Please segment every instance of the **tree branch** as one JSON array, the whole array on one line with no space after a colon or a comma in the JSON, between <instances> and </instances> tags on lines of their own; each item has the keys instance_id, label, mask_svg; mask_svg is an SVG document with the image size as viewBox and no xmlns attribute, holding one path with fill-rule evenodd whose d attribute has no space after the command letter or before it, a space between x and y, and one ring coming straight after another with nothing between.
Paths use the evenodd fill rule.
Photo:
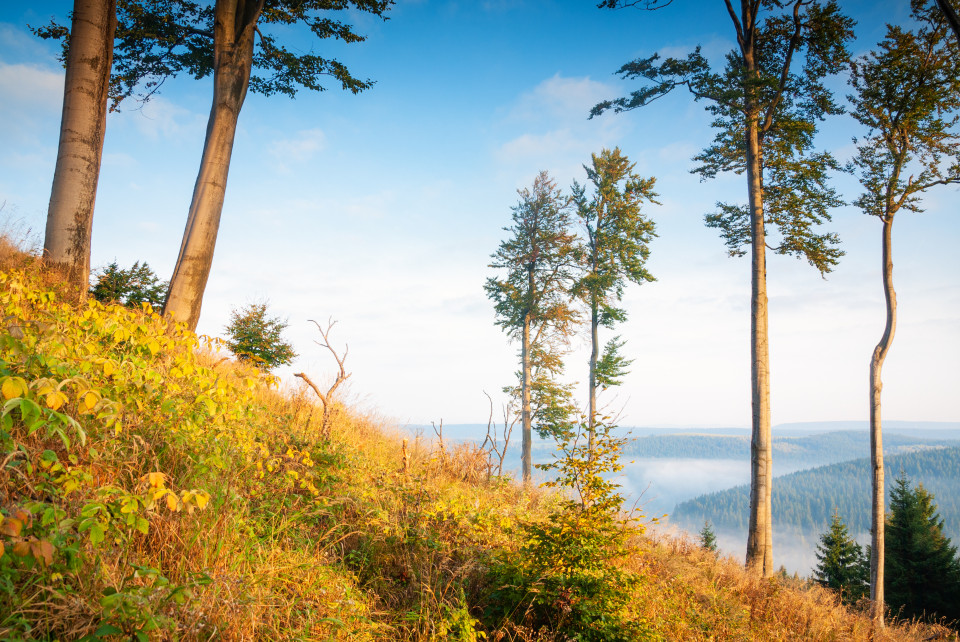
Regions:
<instances>
[{"instance_id":1,"label":"tree branch","mask_svg":"<svg viewBox=\"0 0 960 642\"><path fill-rule=\"evenodd\" d=\"M778 85L777 91L766 112L763 124L760 130L762 133L766 133L772 125L775 110L782 98L788 78L793 54L799 44L802 27L802 23L800 19L800 8L804 4L803 0L797 0L794 5L793 17L794 23L794 31L787 49Z\"/></svg>"}]
</instances>

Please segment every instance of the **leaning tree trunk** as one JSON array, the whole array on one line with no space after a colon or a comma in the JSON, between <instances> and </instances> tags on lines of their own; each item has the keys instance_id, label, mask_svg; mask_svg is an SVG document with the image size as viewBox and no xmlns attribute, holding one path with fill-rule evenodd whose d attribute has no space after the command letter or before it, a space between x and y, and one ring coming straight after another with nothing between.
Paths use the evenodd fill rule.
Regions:
<instances>
[{"instance_id":1,"label":"leaning tree trunk","mask_svg":"<svg viewBox=\"0 0 960 642\"><path fill-rule=\"evenodd\" d=\"M531 398L532 375L531 368L530 311L524 317L522 332L521 360L522 364L521 403L522 443L522 477L524 484L529 484L532 479L532 421Z\"/></svg>"},{"instance_id":2,"label":"leaning tree trunk","mask_svg":"<svg viewBox=\"0 0 960 642\"><path fill-rule=\"evenodd\" d=\"M191 330L195 330L199 319L203 295L211 267L224 200L230 163L239 114L247 92L251 71L256 26L265 0L216 0L214 35L214 93L202 157L181 248L170 284L163 312L177 322L185 322Z\"/></svg>"},{"instance_id":3,"label":"leaning tree trunk","mask_svg":"<svg viewBox=\"0 0 960 642\"><path fill-rule=\"evenodd\" d=\"M46 225L43 253L47 263L64 271L69 284L85 294L89 286L92 223L104 140L116 21L116 0L75 0L67 56L60 138Z\"/></svg>"},{"instance_id":4,"label":"leaning tree trunk","mask_svg":"<svg viewBox=\"0 0 960 642\"><path fill-rule=\"evenodd\" d=\"M746 154L751 233L751 366L752 412L750 516L749 522L746 562L747 568L767 577L773 574L772 540L772 450L771 445L768 322L765 258L765 235L759 133L756 115L747 119L746 133L747 145Z\"/></svg>"},{"instance_id":5,"label":"leaning tree trunk","mask_svg":"<svg viewBox=\"0 0 960 642\"><path fill-rule=\"evenodd\" d=\"M881 415L881 369L894 337L896 325L896 295L892 280L893 267L891 238L893 217L889 215L883 219L882 244L882 277L886 307L886 325L882 336L872 355L870 367L870 435L872 478L872 517L870 573L870 592L874 620L882 627L885 607L884 586L884 549L885 499Z\"/></svg>"}]
</instances>

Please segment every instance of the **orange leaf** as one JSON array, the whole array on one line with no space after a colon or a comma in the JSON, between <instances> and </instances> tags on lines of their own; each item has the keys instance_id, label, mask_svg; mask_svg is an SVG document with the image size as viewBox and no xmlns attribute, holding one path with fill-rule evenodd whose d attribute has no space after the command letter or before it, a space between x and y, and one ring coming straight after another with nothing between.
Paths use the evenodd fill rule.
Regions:
<instances>
[{"instance_id":1,"label":"orange leaf","mask_svg":"<svg viewBox=\"0 0 960 642\"><path fill-rule=\"evenodd\" d=\"M30 554L30 546L26 541L22 540L17 542L13 544L12 550L13 554L19 556L24 557Z\"/></svg>"},{"instance_id":2,"label":"orange leaf","mask_svg":"<svg viewBox=\"0 0 960 642\"><path fill-rule=\"evenodd\" d=\"M29 543L30 550L33 557L41 562L46 567L53 563L53 556L54 548L52 544L45 540L34 540Z\"/></svg>"},{"instance_id":3,"label":"orange leaf","mask_svg":"<svg viewBox=\"0 0 960 642\"><path fill-rule=\"evenodd\" d=\"M0 534L16 537L20 535L23 527L23 522L15 517L5 517L0 524Z\"/></svg>"},{"instance_id":4,"label":"orange leaf","mask_svg":"<svg viewBox=\"0 0 960 642\"><path fill-rule=\"evenodd\" d=\"M165 475L161 472L152 472L147 474L148 483L151 487L160 488L164 486L165 479Z\"/></svg>"},{"instance_id":5,"label":"orange leaf","mask_svg":"<svg viewBox=\"0 0 960 642\"><path fill-rule=\"evenodd\" d=\"M172 492L166 496L166 502L169 510L173 511L177 511L179 508L179 503L177 497Z\"/></svg>"}]
</instances>

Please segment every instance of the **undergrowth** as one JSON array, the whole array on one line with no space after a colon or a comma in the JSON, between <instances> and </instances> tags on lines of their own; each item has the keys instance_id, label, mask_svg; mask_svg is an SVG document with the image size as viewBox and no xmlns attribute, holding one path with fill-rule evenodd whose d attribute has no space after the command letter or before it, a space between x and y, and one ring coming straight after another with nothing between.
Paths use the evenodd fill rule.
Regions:
<instances>
[{"instance_id":1,"label":"undergrowth","mask_svg":"<svg viewBox=\"0 0 960 642\"><path fill-rule=\"evenodd\" d=\"M874 631L867 616L842 606L829 592L749 577L738 563L717 559L683 540L660 541L611 526L558 492L527 489L489 474L487 453L469 444L450 450L415 440L408 447L386 432L385 421L342 409L327 436L321 434L321 411L301 389L279 389L277 380L219 355L219 343L171 326L151 310L75 301L40 262L0 242L0 397L0 640L545 640L592 639L709 639L920 640L949 632L917 624Z\"/></svg>"}]
</instances>

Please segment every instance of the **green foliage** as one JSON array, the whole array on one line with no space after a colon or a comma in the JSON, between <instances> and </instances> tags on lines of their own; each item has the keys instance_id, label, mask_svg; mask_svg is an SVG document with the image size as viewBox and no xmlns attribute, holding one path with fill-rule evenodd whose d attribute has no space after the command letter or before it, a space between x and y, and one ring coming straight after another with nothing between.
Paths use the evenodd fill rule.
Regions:
<instances>
[{"instance_id":1,"label":"green foliage","mask_svg":"<svg viewBox=\"0 0 960 642\"><path fill-rule=\"evenodd\" d=\"M716 535L708 519L706 520L698 535L700 544L703 548L714 553L718 553L718 549Z\"/></svg>"},{"instance_id":2,"label":"green foliage","mask_svg":"<svg viewBox=\"0 0 960 642\"><path fill-rule=\"evenodd\" d=\"M904 617L932 619L945 618L949 621L960 621L960 560L957 556L957 547L943 535L943 521L938 514L933 495L921 485L911 488L908 477L901 473L890 493L890 511L885 531L885 595L888 608Z\"/></svg>"},{"instance_id":3,"label":"green foliage","mask_svg":"<svg viewBox=\"0 0 960 642\"><path fill-rule=\"evenodd\" d=\"M129 269L121 269L115 260L96 275L97 281L89 292L96 300L106 303L117 303L130 307L140 307L145 302L158 309L163 305L169 283L160 280L147 263L136 262Z\"/></svg>"},{"instance_id":4,"label":"green foliage","mask_svg":"<svg viewBox=\"0 0 960 642\"><path fill-rule=\"evenodd\" d=\"M525 336L531 376L530 386L532 423L541 434L554 434L568 421L573 409L570 387L559 382L564 367L561 356L566 349L566 343L578 316L567 295L575 262L574 236L570 230L570 199L563 195L546 172L541 172L534 181L532 189L519 190L520 202L512 208L512 226L504 228L510 235L492 256L490 267L506 273L501 276L488 278L485 287L486 294L494 303L496 322L512 340L521 342L521 369L518 373L518 385L504 390L518 399L522 399L524 340Z\"/></svg>"},{"instance_id":5,"label":"green foliage","mask_svg":"<svg viewBox=\"0 0 960 642\"><path fill-rule=\"evenodd\" d=\"M528 522L522 526L520 553L504 555L492 570L492 579L496 587L487 614L490 619L512 619L533 630L548 629L574 640L595 641L633 640L644 639L650 632L630 616L629 599L641 580L638 576L619 567L618 561L627 554L627 537L643 530L629 518L625 520L619 513L623 499L609 476L623 469L617 459L625 439L612 436L612 426L597 421L593 453L585 443L588 427L582 423L562 435L559 445L560 455L551 463L538 465L540 469L557 474L555 479L545 483L546 487L566 490L568 494L543 522Z\"/></svg>"},{"instance_id":6,"label":"green foliage","mask_svg":"<svg viewBox=\"0 0 960 642\"><path fill-rule=\"evenodd\" d=\"M660 62L658 54L622 65L617 73L626 79L642 79L647 85L625 97L601 102L592 109L591 117L610 109L620 112L642 107L679 87L686 87L697 101L704 100L717 131L714 142L693 159L700 164L692 171L705 180L727 172L741 174L748 170L746 132L752 124L758 131L764 225L773 224L780 237L774 252L805 258L822 273L829 272L843 253L836 247L839 241L835 234L816 232L818 225L830 220L829 209L844 204L827 182L828 173L840 167L830 153L812 151L817 125L825 116L841 112L823 78L840 69L848 58L846 44L852 37L852 21L841 14L837 2L804 2L778 15L773 11L784 5L753 0L743 3L745 25L734 19L741 46L727 54L723 71L714 71L698 47L684 59L668 58ZM717 202L717 212L706 215L706 224L719 230L732 256L742 256L753 239L748 206ZM753 66L749 66L742 48L752 46ZM802 57L801 69L793 69L794 59Z\"/></svg>"},{"instance_id":7,"label":"green foliage","mask_svg":"<svg viewBox=\"0 0 960 642\"><path fill-rule=\"evenodd\" d=\"M634 361L624 358L619 351L626 343L618 336L610 339L607 343L600 357L597 362L595 371L597 387L604 389L621 385L623 377L630 373L625 369Z\"/></svg>"},{"instance_id":8,"label":"green foliage","mask_svg":"<svg viewBox=\"0 0 960 642\"><path fill-rule=\"evenodd\" d=\"M118 24L114 49L114 66L111 82L112 109L116 109L122 100L134 95L145 101L158 90L166 78L186 73L197 79L211 75L213 67L214 8L211 3L177 0L117 0ZM254 54L249 90L266 95L279 93L294 97L300 88L316 91L324 91L321 79L326 76L335 79L346 90L356 93L372 87L373 81L355 78L338 59L318 56L308 47L306 53L302 45L284 45L279 40L289 35L291 26L305 27L311 38L321 41L332 39L347 43L362 42L365 38L355 32L353 26L337 17L349 11L363 12L382 17L392 4L392 0L347 0L339 3L326 0L266 0L257 24L259 36ZM64 61L70 29L53 21L47 25L33 30L40 37L60 40L64 47Z\"/></svg>"},{"instance_id":9,"label":"green foliage","mask_svg":"<svg viewBox=\"0 0 960 642\"><path fill-rule=\"evenodd\" d=\"M949 29L940 12L929 3L913 0L912 15L916 29L912 31L899 26L888 26L886 36L875 50L851 63L850 84L855 92L849 99L853 105L852 116L869 130L866 136L856 140L858 152L852 163L865 190L854 203L866 213L888 221L900 210L920 212L919 194L933 186L960 182L960 137L957 130L960 114L960 50L949 34Z\"/></svg>"},{"instance_id":10,"label":"green foliage","mask_svg":"<svg viewBox=\"0 0 960 642\"><path fill-rule=\"evenodd\" d=\"M599 155L591 154L591 166L584 166L592 193L588 195L584 186L575 183L573 187L573 199L576 206L576 214L584 234L579 247L582 264L582 274L573 287L572 293L584 301L600 325L610 328L626 319L626 311L616 306L622 298L625 286L628 280L638 284L655 280L645 267L649 252L649 244L656 235L654 222L642 212L643 202L657 203L653 189L655 178L642 178L633 172L634 165L618 149L603 149Z\"/></svg>"},{"instance_id":11,"label":"green foliage","mask_svg":"<svg viewBox=\"0 0 960 642\"><path fill-rule=\"evenodd\" d=\"M849 534L846 525L837 512L834 512L829 530L821 535L816 554L818 563L814 571L814 578L818 583L839 593L844 602L852 604L869 594L869 560L861 547Z\"/></svg>"},{"instance_id":12,"label":"green foliage","mask_svg":"<svg viewBox=\"0 0 960 642\"><path fill-rule=\"evenodd\" d=\"M282 334L288 324L277 317L268 316L268 303L252 303L239 310L235 309L231 311L230 323L224 328L228 336L226 345L240 360L249 362L267 370L290 363L297 356L291 345L283 339Z\"/></svg>"}]
</instances>

